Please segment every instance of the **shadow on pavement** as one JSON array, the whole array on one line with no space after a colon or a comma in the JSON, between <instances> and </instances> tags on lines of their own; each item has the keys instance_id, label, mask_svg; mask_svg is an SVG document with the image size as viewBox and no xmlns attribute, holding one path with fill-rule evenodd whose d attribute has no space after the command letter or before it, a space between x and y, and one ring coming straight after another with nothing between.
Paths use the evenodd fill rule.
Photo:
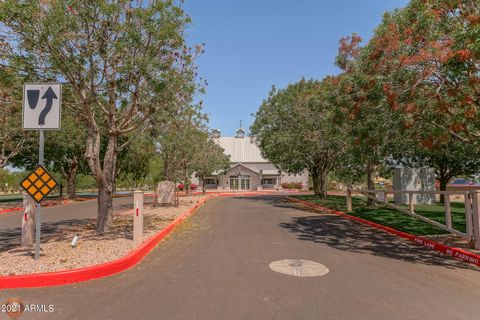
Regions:
<instances>
[{"instance_id":1,"label":"shadow on pavement","mask_svg":"<svg viewBox=\"0 0 480 320\"><path fill-rule=\"evenodd\" d=\"M78 228L80 228L95 221L96 220L90 219L72 219L68 220L64 220L56 222L46 222L42 223L41 243L48 241L58 239L65 237L67 233L70 233ZM8 251L15 248L19 248L21 240L21 235L22 231L21 226L17 228L13 228L5 229L1 230L0 237L0 252Z\"/></svg>"},{"instance_id":2,"label":"shadow on pavement","mask_svg":"<svg viewBox=\"0 0 480 320\"><path fill-rule=\"evenodd\" d=\"M283 198L278 196L259 196L255 197L237 197L240 199L254 201L260 201L266 204L291 210L300 211L304 213L312 212L317 215L292 217L291 222L285 223L280 223L279 226L297 235L299 240L308 241L320 244L324 244L336 249L349 252L379 256L400 260L412 263L441 266L449 268L455 268L475 270L480 270L476 267L453 259L445 255L417 245L387 233L359 223L345 219L335 215L318 213L318 211L312 210L287 201Z\"/></svg>"}]
</instances>

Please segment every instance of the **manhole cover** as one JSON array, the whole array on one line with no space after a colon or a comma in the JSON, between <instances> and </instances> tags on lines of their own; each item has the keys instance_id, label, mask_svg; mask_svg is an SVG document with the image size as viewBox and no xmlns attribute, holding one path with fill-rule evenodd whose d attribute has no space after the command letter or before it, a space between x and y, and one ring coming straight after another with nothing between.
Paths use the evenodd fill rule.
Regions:
<instances>
[{"instance_id":1,"label":"manhole cover","mask_svg":"<svg viewBox=\"0 0 480 320\"><path fill-rule=\"evenodd\" d=\"M328 273L330 271L326 266L319 263L307 260L297 259L286 259L273 262L269 265L270 269L276 272L289 275L302 277L317 276L322 276Z\"/></svg>"}]
</instances>

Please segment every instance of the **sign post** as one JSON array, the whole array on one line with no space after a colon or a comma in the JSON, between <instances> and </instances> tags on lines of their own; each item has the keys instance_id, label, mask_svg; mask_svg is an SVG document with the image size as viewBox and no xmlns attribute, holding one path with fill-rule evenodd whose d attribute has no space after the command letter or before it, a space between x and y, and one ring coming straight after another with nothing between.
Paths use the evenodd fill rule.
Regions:
<instances>
[{"instance_id":1,"label":"sign post","mask_svg":"<svg viewBox=\"0 0 480 320\"><path fill-rule=\"evenodd\" d=\"M41 200L56 187L57 183L46 170L44 167L44 130L59 130L61 125L61 83L28 83L24 85L22 121L22 126L24 130L39 130L39 157L38 166L35 171L22 181L21 185L33 198L37 203L35 217L36 230L35 239L35 260L38 260L40 256L41 215Z\"/></svg>"}]
</instances>

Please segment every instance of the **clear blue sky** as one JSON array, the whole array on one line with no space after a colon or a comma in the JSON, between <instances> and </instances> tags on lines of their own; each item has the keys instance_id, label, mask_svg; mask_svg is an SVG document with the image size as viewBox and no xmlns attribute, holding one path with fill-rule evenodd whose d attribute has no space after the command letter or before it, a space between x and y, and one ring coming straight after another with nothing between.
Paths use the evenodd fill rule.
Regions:
<instances>
[{"instance_id":1,"label":"clear blue sky","mask_svg":"<svg viewBox=\"0 0 480 320\"><path fill-rule=\"evenodd\" d=\"M283 87L298 80L302 77L320 79L329 74L335 74L339 71L334 65L339 39L354 32L358 33L364 40L370 38L375 27L380 23L383 13L406 5L408 0L261 0L186 0L183 7L194 21L188 31L189 36L188 41L192 44L205 43L205 52L197 61L200 75L208 80L207 94L202 97L205 104L204 111L208 113L210 118L210 127L220 129L223 135L232 136L241 119L247 131L254 119L251 114L257 111L263 99L265 99L272 86Z\"/></svg>"}]
</instances>

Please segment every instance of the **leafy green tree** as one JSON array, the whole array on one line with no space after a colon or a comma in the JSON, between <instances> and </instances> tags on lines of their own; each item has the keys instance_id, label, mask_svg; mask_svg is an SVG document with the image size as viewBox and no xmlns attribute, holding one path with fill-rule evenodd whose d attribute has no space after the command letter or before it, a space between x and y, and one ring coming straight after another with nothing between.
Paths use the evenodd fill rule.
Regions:
<instances>
[{"instance_id":1,"label":"leafy green tree","mask_svg":"<svg viewBox=\"0 0 480 320\"><path fill-rule=\"evenodd\" d=\"M0 168L0 190L3 190L4 192L13 191L17 190L20 182L23 178L24 173L22 172L11 172L3 168Z\"/></svg>"},{"instance_id":2,"label":"leafy green tree","mask_svg":"<svg viewBox=\"0 0 480 320\"><path fill-rule=\"evenodd\" d=\"M44 161L47 168L55 172L58 172L60 177L65 181L67 188L67 195L70 200L76 198L76 175L79 173L89 174L89 170L84 157L86 132L85 127L81 121L67 108L62 113L61 130L49 131L45 131ZM10 160L16 166L31 170L38 164L38 137L35 135L30 135L25 141L22 152ZM69 100L64 96L67 104Z\"/></svg>"},{"instance_id":3,"label":"leafy green tree","mask_svg":"<svg viewBox=\"0 0 480 320\"><path fill-rule=\"evenodd\" d=\"M436 178L439 182L441 191L445 191L449 182L456 176L471 176L480 173L480 151L476 148L472 148L472 146L456 139L451 138L447 141L433 141L431 146L427 148L422 146L417 143L418 140L413 137L410 149L400 154L393 154L394 164L402 164L408 167L412 167L427 166L435 169ZM444 203L444 195L441 195L440 202ZM405 136L405 141L409 138Z\"/></svg>"},{"instance_id":4,"label":"leafy green tree","mask_svg":"<svg viewBox=\"0 0 480 320\"><path fill-rule=\"evenodd\" d=\"M202 190L205 194L206 177L210 176L216 172L222 172L228 170L230 163L230 157L223 152L226 151L207 135L205 135L203 139L199 141L198 149L199 149L194 162L194 171L196 175L202 182Z\"/></svg>"},{"instance_id":5,"label":"leafy green tree","mask_svg":"<svg viewBox=\"0 0 480 320\"><path fill-rule=\"evenodd\" d=\"M21 152L24 145L27 134L22 129L21 100L22 84L20 78L15 75L13 68L4 67L0 66L0 168L5 167L11 159ZM2 44L0 40L0 48Z\"/></svg>"},{"instance_id":6,"label":"leafy green tree","mask_svg":"<svg viewBox=\"0 0 480 320\"><path fill-rule=\"evenodd\" d=\"M201 48L190 49L185 44L184 31L190 20L173 1L161 0L144 2L118 1L95 1L73 2L65 0L47 2L36 0L22 2L7 0L0 2L0 22L4 27L1 36L10 37L10 43L16 44L15 51L27 68L54 75L57 80L66 81L80 104L71 106L87 128L85 157L89 167L96 180L98 191L97 233L102 233L112 224L112 194L115 177L118 153L124 146L119 144L119 137L138 130L145 125L150 116L163 108L171 101L185 99L183 87L192 85L195 74L193 60ZM105 151L101 152L104 139L106 147Z\"/></svg>"},{"instance_id":7,"label":"leafy green tree","mask_svg":"<svg viewBox=\"0 0 480 320\"><path fill-rule=\"evenodd\" d=\"M335 116L335 109L330 103L328 94L331 93L332 79L328 78L322 82L313 80L302 80L283 89L273 88L268 97L263 103L255 115L255 121L251 128L252 134L255 138L264 156L283 171L290 173L300 173L307 169L311 175L314 186L314 193L325 198L327 189L327 175L333 167L342 148L341 132L331 119Z\"/></svg>"},{"instance_id":8,"label":"leafy green tree","mask_svg":"<svg viewBox=\"0 0 480 320\"><path fill-rule=\"evenodd\" d=\"M118 158L117 175L118 179L125 181L133 189L138 188L145 184L145 180L150 172L150 162L155 154L155 149L152 138L144 133L136 134L135 138L126 137L125 139L129 139L130 143L119 153Z\"/></svg>"},{"instance_id":9,"label":"leafy green tree","mask_svg":"<svg viewBox=\"0 0 480 320\"><path fill-rule=\"evenodd\" d=\"M192 104L184 104L180 108L166 111L171 113L167 116L162 116L163 121L156 121L154 116L153 120L156 125L152 130L157 151L161 159L163 172L162 178L174 182L183 181L188 184L191 176L195 170L194 165L199 153L200 155L205 142L208 138L206 122L208 121L206 115L200 112L200 106Z\"/></svg>"}]
</instances>

